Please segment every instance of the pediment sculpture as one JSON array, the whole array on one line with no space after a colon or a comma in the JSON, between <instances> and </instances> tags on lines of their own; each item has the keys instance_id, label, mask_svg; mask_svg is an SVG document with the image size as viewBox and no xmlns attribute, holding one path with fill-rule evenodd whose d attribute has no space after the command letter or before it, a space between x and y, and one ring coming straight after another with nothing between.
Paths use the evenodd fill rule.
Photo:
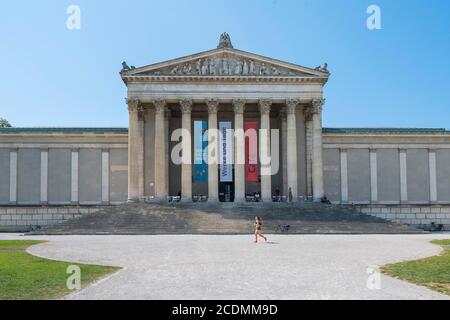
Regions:
<instances>
[{"instance_id":1,"label":"pediment sculpture","mask_svg":"<svg viewBox=\"0 0 450 320\"><path fill-rule=\"evenodd\" d=\"M156 70L149 74L156 75L189 76L294 76L299 74L291 70L263 62L257 61L252 59L229 57L207 57L169 67L164 69Z\"/></svg>"}]
</instances>

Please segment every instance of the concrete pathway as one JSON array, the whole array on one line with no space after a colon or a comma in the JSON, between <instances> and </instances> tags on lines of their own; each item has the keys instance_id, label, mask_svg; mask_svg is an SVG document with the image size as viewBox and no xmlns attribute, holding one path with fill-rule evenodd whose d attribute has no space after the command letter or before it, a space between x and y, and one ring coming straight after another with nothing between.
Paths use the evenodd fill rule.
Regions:
<instances>
[{"instance_id":1,"label":"concrete pathway","mask_svg":"<svg viewBox=\"0 0 450 320\"><path fill-rule=\"evenodd\" d=\"M111 265L123 267L122 271L66 298L71 299L239 299L450 299L426 288L381 275L380 289L371 290L367 288L368 268L393 262L416 259L439 254L442 248L428 243L434 239L450 238L450 234L442 235L313 235L270 236L269 243L253 244L251 236L54 236L25 236L0 234L0 240L11 239L45 239L51 242L29 248L29 252L37 256L73 262Z\"/></svg>"}]
</instances>

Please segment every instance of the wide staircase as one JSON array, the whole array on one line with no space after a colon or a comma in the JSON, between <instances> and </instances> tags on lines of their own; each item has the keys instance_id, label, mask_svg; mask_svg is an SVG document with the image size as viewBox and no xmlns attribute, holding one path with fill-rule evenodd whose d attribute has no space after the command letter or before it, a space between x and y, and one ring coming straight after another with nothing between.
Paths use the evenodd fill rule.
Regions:
<instances>
[{"instance_id":1,"label":"wide staircase","mask_svg":"<svg viewBox=\"0 0 450 320\"><path fill-rule=\"evenodd\" d=\"M261 216L263 220L263 232L271 234L402 234L423 233L423 231L410 227L389 222L385 220L360 213L348 206L330 205L308 202L293 204L282 203L260 204L245 204L241 205L221 203L222 204L194 203L186 204L182 203L170 204L133 203L107 207L95 213L85 215L80 218L71 220L59 225L50 226L33 232L33 234L168 234L248 234L254 232L254 219L256 215Z\"/></svg>"}]
</instances>

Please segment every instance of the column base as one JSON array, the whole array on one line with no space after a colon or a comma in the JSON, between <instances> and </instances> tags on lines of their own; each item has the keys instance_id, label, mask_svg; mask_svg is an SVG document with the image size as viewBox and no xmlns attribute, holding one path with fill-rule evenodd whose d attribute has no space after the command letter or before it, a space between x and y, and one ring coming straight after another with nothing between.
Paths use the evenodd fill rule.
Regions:
<instances>
[{"instance_id":1,"label":"column base","mask_svg":"<svg viewBox=\"0 0 450 320\"><path fill-rule=\"evenodd\" d=\"M129 199L128 198L127 203L139 203L140 202L138 198L131 198L133 199Z\"/></svg>"}]
</instances>

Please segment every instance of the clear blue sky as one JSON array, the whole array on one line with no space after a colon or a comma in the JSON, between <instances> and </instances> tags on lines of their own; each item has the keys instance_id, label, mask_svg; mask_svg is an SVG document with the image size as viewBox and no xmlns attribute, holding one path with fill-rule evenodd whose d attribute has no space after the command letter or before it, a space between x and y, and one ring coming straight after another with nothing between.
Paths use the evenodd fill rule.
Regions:
<instances>
[{"instance_id":1,"label":"clear blue sky","mask_svg":"<svg viewBox=\"0 0 450 320\"><path fill-rule=\"evenodd\" d=\"M236 1L226 0L154 1L58 0L30 1L2 1L0 25L1 96L0 117L5 117L15 126L127 126L126 91L118 73L124 59L131 65L141 66L215 48L220 34L225 31L229 33L236 48L310 67L328 62L332 75L325 92L327 102L324 113L324 127L450 127L450 1L442 0L370 0L254 0ZM378 4L382 11L382 30L369 31L366 26L366 9L371 4ZM66 9L72 3L81 7L82 30L70 31L66 28Z\"/></svg>"}]
</instances>

